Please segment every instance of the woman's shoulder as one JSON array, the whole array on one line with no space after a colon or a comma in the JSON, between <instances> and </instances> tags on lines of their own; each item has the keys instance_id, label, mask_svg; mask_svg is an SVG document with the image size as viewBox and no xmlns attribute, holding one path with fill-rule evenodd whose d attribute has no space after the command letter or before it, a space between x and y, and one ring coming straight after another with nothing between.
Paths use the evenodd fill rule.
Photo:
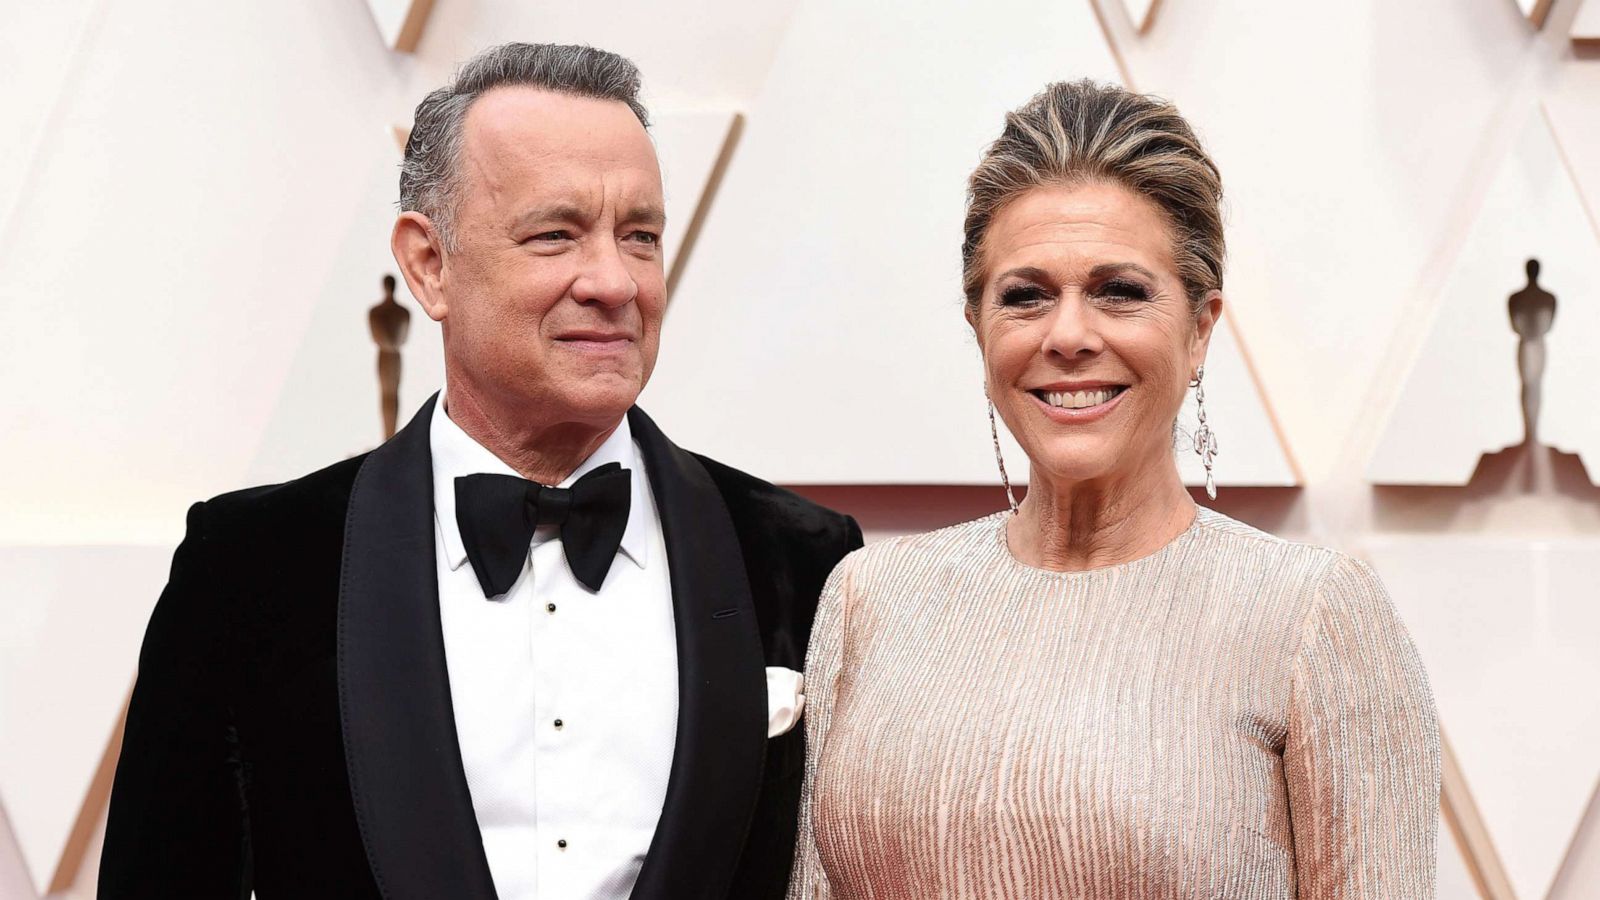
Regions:
<instances>
[{"instance_id":1,"label":"woman's shoulder","mask_svg":"<svg viewBox=\"0 0 1600 900\"><path fill-rule=\"evenodd\" d=\"M925 571L930 566L992 552L996 545L1001 519L1007 514L1002 511L990 515L929 531L892 537L870 543L848 555L840 565L840 571L849 575L854 580L879 578L910 570Z\"/></svg>"},{"instance_id":2,"label":"woman's shoulder","mask_svg":"<svg viewBox=\"0 0 1600 900\"><path fill-rule=\"evenodd\" d=\"M1341 550L1315 543L1286 539L1239 521L1217 511L1200 507L1196 527L1202 541L1218 556L1217 564L1258 572L1261 578L1295 586L1302 593L1316 596L1333 594L1358 602L1363 598L1387 604L1388 600L1378 577L1368 564Z\"/></svg>"},{"instance_id":3,"label":"woman's shoulder","mask_svg":"<svg viewBox=\"0 0 1600 900\"><path fill-rule=\"evenodd\" d=\"M1366 569L1366 564L1347 553L1321 544L1282 538L1212 509L1198 508L1195 530L1202 543L1222 555L1239 557L1255 562L1273 562L1284 573L1294 572L1321 578L1350 569Z\"/></svg>"}]
</instances>

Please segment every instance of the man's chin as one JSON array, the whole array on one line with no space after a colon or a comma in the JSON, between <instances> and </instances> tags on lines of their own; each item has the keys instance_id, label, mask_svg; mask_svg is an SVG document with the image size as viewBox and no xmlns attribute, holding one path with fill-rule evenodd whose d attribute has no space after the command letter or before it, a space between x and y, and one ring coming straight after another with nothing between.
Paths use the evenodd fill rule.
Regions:
<instances>
[{"instance_id":1,"label":"man's chin","mask_svg":"<svg viewBox=\"0 0 1600 900\"><path fill-rule=\"evenodd\" d=\"M571 390L561 392L559 398L568 409L573 420L593 422L597 424L614 422L622 417L635 403L642 389L639 380L617 376L604 376L581 383Z\"/></svg>"}]
</instances>

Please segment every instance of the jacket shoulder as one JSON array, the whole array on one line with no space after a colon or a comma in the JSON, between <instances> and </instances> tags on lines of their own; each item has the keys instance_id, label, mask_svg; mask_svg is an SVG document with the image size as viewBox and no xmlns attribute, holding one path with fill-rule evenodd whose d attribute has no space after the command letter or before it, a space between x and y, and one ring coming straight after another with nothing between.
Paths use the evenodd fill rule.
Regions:
<instances>
[{"instance_id":1,"label":"jacket shoulder","mask_svg":"<svg viewBox=\"0 0 1600 900\"><path fill-rule=\"evenodd\" d=\"M778 544L795 543L815 548L839 549L838 554L827 562L829 569L846 553L861 545L861 531L853 518L807 499L798 494L699 454L693 455L703 465L723 496L742 541L749 535L764 535Z\"/></svg>"},{"instance_id":2,"label":"jacket shoulder","mask_svg":"<svg viewBox=\"0 0 1600 900\"><path fill-rule=\"evenodd\" d=\"M201 509L205 526L211 537L229 536L257 540L271 536L287 536L297 530L321 534L334 527L342 534L343 522L356 477L367 454L362 454L286 482L252 487L221 494L196 506Z\"/></svg>"},{"instance_id":3,"label":"jacket shoulder","mask_svg":"<svg viewBox=\"0 0 1600 900\"><path fill-rule=\"evenodd\" d=\"M751 590L767 665L801 670L819 597L828 576L844 557L863 544L861 531L854 519L765 481L702 456L695 455L722 496L733 524Z\"/></svg>"}]
</instances>

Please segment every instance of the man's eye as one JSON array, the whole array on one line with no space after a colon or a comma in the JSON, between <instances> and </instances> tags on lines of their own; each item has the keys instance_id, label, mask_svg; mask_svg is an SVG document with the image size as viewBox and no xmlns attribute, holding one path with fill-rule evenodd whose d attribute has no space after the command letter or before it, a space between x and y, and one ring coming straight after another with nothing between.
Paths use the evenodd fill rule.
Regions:
<instances>
[{"instance_id":1,"label":"man's eye","mask_svg":"<svg viewBox=\"0 0 1600 900\"><path fill-rule=\"evenodd\" d=\"M640 231L632 233L631 237L635 240L652 246L659 245L661 239L659 235L652 232Z\"/></svg>"},{"instance_id":2,"label":"man's eye","mask_svg":"<svg viewBox=\"0 0 1600 900\"><path fill-rule=\"evenodd\" d=\"M530 240L549 242L565 240L571 236L565 230L554 230L535 234L530 237Z\"/></svg>"}]
</instances>

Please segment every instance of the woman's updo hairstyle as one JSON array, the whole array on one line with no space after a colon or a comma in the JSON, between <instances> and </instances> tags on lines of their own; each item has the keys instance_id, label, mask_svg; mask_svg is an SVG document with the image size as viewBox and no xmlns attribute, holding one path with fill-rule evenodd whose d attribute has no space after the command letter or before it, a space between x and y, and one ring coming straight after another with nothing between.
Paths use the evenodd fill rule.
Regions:
<instances>
[{"instance_id":1,"label":"woman's updo hairstyle","mask_svg":"<svg viewBox=\"0 0 1600 900\"><path fill-rule=\"evenodd\" d=\"M963 286L969 313L977 314L986 278L983 242L992 220L1006 204L1035 187L1102 181L1119 184L1152 201L1164 211L1174 236L1173 257L1193 313L1198 312L1209 291L1221 289L1225 252L1221 210L1222 188L1219 172L1187 122L1169 101L1086 80L1052 83L1022 107L1007 114L1003 134L989 146L969 180L962 252Z\"/></svg>"}]
</instances>

